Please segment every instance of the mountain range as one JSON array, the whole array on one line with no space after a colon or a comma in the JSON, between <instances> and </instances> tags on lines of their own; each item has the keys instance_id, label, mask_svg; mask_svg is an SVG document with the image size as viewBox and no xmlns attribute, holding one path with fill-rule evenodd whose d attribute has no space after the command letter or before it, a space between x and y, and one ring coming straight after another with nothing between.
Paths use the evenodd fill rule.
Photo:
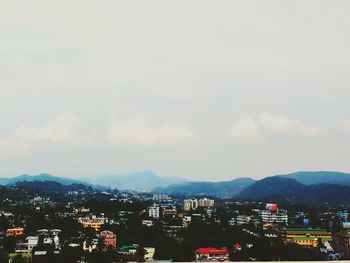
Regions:
<instances>
[{"instance_id":1,"label":"mountain range","mask_svg":"<svg viewBox=\"0 0 350 263\"><path fill-rule=\"evenodd\" d=\"M175 177L161 177L157 175L151 170L146 170L138 172L120 175L115 175L101 176L92 178L88 178L84 179L90 183L102 185L107 186L121 190L149 191L157 187L164 187L168 186L172 184L179 184L187 181L181 178Z\"/></svg>"},{"instance_id":2,"label":"mountain range","mask_svg":"<svg viewBox=\"0 0 350 263\"><path fill-rule=\"evenodd\" d=\"M209 196L225 198L229 198L236 195L240 193L247 188L255 183L253 179L245 177L247 178L239 178L232 180L228 181L214 182L187 182L180 184L173 184L167 187L158 187L153 190L156 193L179 194L180 195L194 195L205 196L203 195Z\"/></svg>"},{"instance_id":3,"label":"mountain range","mask_svg":"<svg viewBox=\"0 0 350 263\"><path fill-rule=\"evenodd\" d=\"M21 182L48 181L56 182L65 186L75 184L88 186L98 190L102 190L108 187L115 188L122 190L151 191L155 193L166 193L174 195L193 196L211 196L221 198L232 198L262 200L275 200L295 202L300 202L304 201L308 203L342 201L350 203L350 174L338 172L328 171L310 172L304 171L281 175L270 176L260 180L254 180L248 177L235 179L227 181L211 182L189 181L175 177L160 177L151 171L148 170L132 174L113 176L104 176L87 179L78 180L64 177L58 177L47 174L43 174L32 176L27 174L11 178L0 178L0 185L14 185Z\"/></svg>"},{"instance_id":4,"label":"mountain range","mask_svg":"<svg viewBox=\"0 0 350 263\"><path fill-rule=\"evenodd\" d=\"M64 177L60 177L54 176L47 174L43 174L35 175L31 175L25 174L18 176L10 178L0 178L0 185L13 185L19 182L23 182L44 181L53 181L59 183L63 185L79 184L83 184L87 185L89 184L83 181L72 179Z\"/></svg>"},{"instance_id":5,"label":"mountain range","mask_svg":"<svg viewBox=\"0 0 350 263\"><path fill-rule=\"evenodd\" d=\"M177 184L162 188L155 188L153 192L161 192L171 194L176 194L190 196L208 195L223 198L233 198L262 200L262 199L294 201L316 202L318 200L325 202L331 202L332 200L345 201L350 201L350 174L337 172L327 171L311 172L304 171L281 175L277 175L269 177L256 181L250 178L240 178L225 182L188 182L184 184ZM321 190L325 194L320 194ZM337 191L341 191L337 196Z\"/></svg>"},{"instance_id":6,"label":"mountain range","mask_svg":"<svg viewBox=\"0 0 350 263\"><path fill-rule=\"evenodd\" d=\"M139 172L122 175L96 176L97 177L78 179L80 180L63 177L59 177L50 175L45 173L37 175L30 175L24 174L19 176L8 178L0 178L0 185L7 185L9 186L14 185L19 182L50 181L56 182L63 185L80 184L93 187L95 189L99 189L116 188L120 190L150 191L156 187L165 187L177 183L177 184L185 182L186 180L181 178L173 177L161 177L157 175L152 171L148 170Z\"/></svg>"}]
</instances>

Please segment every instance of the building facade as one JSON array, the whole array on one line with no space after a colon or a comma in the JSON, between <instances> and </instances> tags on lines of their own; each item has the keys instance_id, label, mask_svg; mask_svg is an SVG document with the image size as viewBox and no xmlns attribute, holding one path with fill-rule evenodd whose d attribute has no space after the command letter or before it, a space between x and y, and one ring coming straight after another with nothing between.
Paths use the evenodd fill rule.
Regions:
<instances>
[{"instance_id":1,"label":"building facade","mask_svg":"<svg viewBox=\"0 0 350 263\"><path fill-rule=\"evenodd\" d=\"M157 219L159 219L160 215L160 207L155 204L153 206L149 208L149 217Z\"/></svg>"},{"instance_id":2,"label":"building facade","mask_svg":"<svg viewBox=\"0 0 350 263\"><path fill-rule=\"evenodd\" d=\"M196 199L185 199L184 202L184 211L196 210L198 207L198 200Z\"/></svg>"},{"instance_id":3,"label":"building facade","mask_svg":"<svg viewBox=\"0 0 350 263\"><path fill-rule=\"evenodd\" d=\"M227 247L217 248L207 247L209 248L200 248L195 250L196 260L197 261L212 261L217 262L228 261L229 259L229 251Z\"/></svg>"},{"instance_id":4,"label":"building facade","mask_svg":"<svg viewBox=\"0 0 350 263\"><path fill-rule=\"evenodd\" d=\"M267 223L288 223L288 214L286 210L279 210L275 211L267 210L261 210L259 211L259 215L261 218L262 222Z\"/></svg>"},{"instance_id":5,"label":"building facade","mask_svg":"<svg viewBox=\"0 0 350 263\"><path fill-rule=\"evenodd\" d=\"M330 232L329 232L325 229L311 229L293 228L283 228L282 231L281 236L285 244L286 243L295 243L299 245L304 246L317 247L319 244L320 241L323 244L327 242L332 241L332 237Z\"/></svg>"},{"instance_id":6,"label":"building facade","mask_svg":"<svg viewBox=\"0 0 350 263\"><path fill-rule=\"evenodd\" d=\"M100 233L100 239L101 237L104 245L104 250L106 250L110 247L116 248L117 244L117 238L115 234L111 231L105 230Z\"/></svg>"},{"instance_id":7,"label":"building facade","mask_svg":"<svg viewBox=\"0 0 350 263\"><path fill-rule=\"evenodd\" d=\"M203 198L201 199L199 199L198 202L198 206L201 207L210 207L214 206L215 201L211 199Z\"/></svg>"}]
</instances>

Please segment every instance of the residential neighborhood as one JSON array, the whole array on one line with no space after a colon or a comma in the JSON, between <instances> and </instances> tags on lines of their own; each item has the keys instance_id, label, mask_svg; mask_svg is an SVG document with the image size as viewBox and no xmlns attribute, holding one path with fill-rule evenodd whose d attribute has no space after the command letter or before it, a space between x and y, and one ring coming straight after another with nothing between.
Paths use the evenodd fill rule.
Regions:
<instances>
[{"instance_id":1,"label":"residential neighborhood","mask_svg":"<svg viewBox=\"0 0 350 263\"><path fill-rule=\"evenodd\" d=\"M1 262L100 262L141 261L226 261L287 260L331 260L350 259L350 239L349 206L322 206L318 207L275 202L269 202L213 198L209 196L187 196L112 190L98 191L82 187L73 192L59 193L17 187L15 190L21 193L21 197L6 198L1 202L0 221L0 252Z\"/></svg>"}]
</instances>

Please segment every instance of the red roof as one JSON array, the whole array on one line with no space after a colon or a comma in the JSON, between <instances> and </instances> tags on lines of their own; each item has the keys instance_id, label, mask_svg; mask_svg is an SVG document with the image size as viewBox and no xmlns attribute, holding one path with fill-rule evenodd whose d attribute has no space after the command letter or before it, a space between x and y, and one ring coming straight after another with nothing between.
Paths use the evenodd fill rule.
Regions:
<instances>
[{"instance_id":1,"label":"red roof","mask_svg":"<svg viewBox=\"0 0 350 263\"><path fill-rule=\"evenodd\" d=\"M228 248L224 247L220 248L221 249L209 247L207 248L199 248L195 250L196 253L201 254L209 254L220 255L224 255L229 253Z\"/></svg>"},{"instance_id":2,"label":"red roof","mask_svg":"<svg viewBox=\"0 0 350 263\"><path fill-rule=\"evenodd\" d=\"M241 248L241 245L237 243L232 246L235 248Z\"/></svg>"}]
</instances>

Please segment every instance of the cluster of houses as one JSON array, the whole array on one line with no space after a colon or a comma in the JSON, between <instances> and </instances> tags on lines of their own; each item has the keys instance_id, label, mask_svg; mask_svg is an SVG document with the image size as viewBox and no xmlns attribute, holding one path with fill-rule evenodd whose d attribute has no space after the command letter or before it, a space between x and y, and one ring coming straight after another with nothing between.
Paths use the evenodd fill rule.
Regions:
<instances>
[{"instance_id":1,"label":"cluster of houses","mask_svg":"<svg viewBox=\"0 0 350 263\"><path fill-rule=\"evenodd\" d=\"M327 222L330 228L335 221L340 220L340 225L344 230L332 233L324 228L311 228L309 214L302 212L297 212L290 216L286 209L280 209L277 204L266 204L264 209L251 208L250 213L241 213L239 210L231 211L235 216L231 217L227 222L228 226L237 226L242 227L242 231L246 234L256 238L281 239L285 243L294 243L304 247L319 248L322 252L327 253L329 259L350 258L350 230L349 215L347 210L343 210L327 214L318 213L320 221ZM206 198L199 199L193 198L184 199L176 204L169 196L163 195L153 199L159 202L149 207L148 213L149 217L157 220L169 217L175 217L182 220L182 224L168 224L166 220L162 220L163 230L171 237L181 239L181 233L195 220L205 220L209 218L216 220L215 211L214 200ZM231 248L224 247L222 248L202 247L195 250L195 256L197 261L228 261L230 249L237 251L242 249L241 244L234 244ZM147 226L153 226L154 220L146 220L142 223ZM289 223L295 225L299 225L303 227L289 227ZM254 244L246 244L247 247L252 247ZM255 232L250 226L254 226ZM251 205L249 203L241 205ZM331 218L327 218L330 214Z\"/></svg>"},{"instance_id":2,"label":"cluster of houses","mask_svg":"<svg viewBox=\"0 0 350 263\"><path fill-rule=\"evenodd\" d=\"M323 225L318 228L312 228L310 222L310 216L302 211L290 213L285 209L280 209L277 204L270 204L242 202L229 202L204 198L179 198L175 199L165 194L159 194L152 197L139 196L134 193L128 194L124 193L123 196L111 196L111 200L116 200L131 204L136 199L152 203L140 216L140 223L145 227L152 227L156 224L160 224L164 235L181 242L187 228L194 222L199 221L208 223L223 223L217 213L218 208L224 209L230 216L227 222L227 227L237 227L242 230L243 234L253 238L281 239L285 243L292 243L311 248L320 248L329 255L329 259L350 258L350 229L349 214L346 209L330 212L319 212L318 216ZM73 236L61 241L61 229L41 229L26 235L25 224L17 227L12 219L14 215L10 212L0 210L0 216L8 218L11 226L0 233L0 248L2 247L4 238L13 237L16 241L14 254L27 254L36 257L45 256L49 251L57 254L61 253L63 247L79 247L88 252L92 252L96 250L105 251L112 249L121 256L131 260L142 248L144 252L144 261L153 261L156 248L150 246L140 248L139 244L118 245L117 233L107 230L105 226L116 224L125 224L134 211L116 211L117 217L109 218L103 214L92 214L89 208L83 207L75 207L73 202L70 212L57 212L58 217L71 217L84 228L93 228L96 234L87 238L83 233L77 236ZM236 243L229 247L200 247L193 251L197 261L225 261L229 260L230 251L239 252L244 249L250 249L255 244L251 243L240 244ZM41 206L50 202L47 198L35 197L31 201L37 211ZM334 229L334 225L339 226L340 230L331 232L325 229Z\"/></svg>"}]
</instances>

